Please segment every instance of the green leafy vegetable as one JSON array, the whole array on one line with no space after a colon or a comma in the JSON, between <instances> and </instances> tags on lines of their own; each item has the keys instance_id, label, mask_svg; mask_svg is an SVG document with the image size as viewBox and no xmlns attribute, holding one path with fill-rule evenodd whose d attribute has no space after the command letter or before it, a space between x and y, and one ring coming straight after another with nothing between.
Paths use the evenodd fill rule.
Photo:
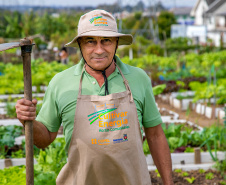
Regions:
<instances>
[{"instance_id":1,"label":"green leafy vegetable","mask_svg":"<svg viewBox=\"0 0 226 185\"><path fill-rule=\"evenodd\" d=\"M185 178L188 182L188 183L192 184L195 180L195 178L193 177L189 178Z\"/></svg>"},{"instance_id":2,"label":"green leafy vegetable","mask_svg":"<svg viewBox=\"0 0 226 185\"><path fill-rule=\"evenodd\" d=\"M214 174L210 172L211 173L207 173L205 176L206 179L212 180L214 178Z\"/></svg>"}]
</instances>

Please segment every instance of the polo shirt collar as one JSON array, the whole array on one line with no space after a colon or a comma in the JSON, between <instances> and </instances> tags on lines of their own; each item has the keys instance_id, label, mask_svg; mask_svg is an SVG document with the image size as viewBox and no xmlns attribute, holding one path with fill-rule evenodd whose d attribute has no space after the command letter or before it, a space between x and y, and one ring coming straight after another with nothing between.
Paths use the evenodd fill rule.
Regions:
<instances>
[{"instance_id":1,"label":"polo shirt collar","mask_svg":"<svg viewBox=\"0 0 226 185\"><path fill-rule=\"evenodd\" d=\"M127 65L122 62L119 58L120 57L116 56L116 62L119 67L124 75L129 74L130 72L130 71L127 66ZM79 63L75 66L74 75L76 76L81 75L84 64L85 63L83 58L82 58ZM116 67L116 71L119 72L117 68Z\"/></svg>"}]
</instances>

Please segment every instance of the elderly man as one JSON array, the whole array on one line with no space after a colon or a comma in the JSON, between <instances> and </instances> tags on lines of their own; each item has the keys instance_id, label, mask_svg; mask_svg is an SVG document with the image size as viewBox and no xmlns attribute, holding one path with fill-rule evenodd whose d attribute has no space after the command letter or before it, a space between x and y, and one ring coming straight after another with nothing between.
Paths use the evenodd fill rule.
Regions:
<instances>
[{"instance_id":1,"label":"elderly man","mask_svg":"<svg viewBox=\"0 0 226 185\"><path fill-rule=\"evenodd\" d=\"M23 99L18 101L16 106L17 116L23 125L24 120L34 120L34 142L37 147L44 148L54 141L61 123L63 124L66 143L66 150L68 153L68 161L59 174L57 180L57 185L150 185L151 181L142 147L142 126L146 135L152 156L165 185L173 184L172 179L172 171L170 154L166 138L160 124L162 121L154 100L150 79L143 70L122 63L119 58L115 55L118 45L128 45L132 43L132 35L118 33L116 21L112 15L103 10L94 10L81 16L78 26L78 34L67 46L79 47L83 57L80 63L56 75L51 81L46 92L42 107L37 117L35 113L37 100L30 101Z\"/></svg>"}]
</instances>

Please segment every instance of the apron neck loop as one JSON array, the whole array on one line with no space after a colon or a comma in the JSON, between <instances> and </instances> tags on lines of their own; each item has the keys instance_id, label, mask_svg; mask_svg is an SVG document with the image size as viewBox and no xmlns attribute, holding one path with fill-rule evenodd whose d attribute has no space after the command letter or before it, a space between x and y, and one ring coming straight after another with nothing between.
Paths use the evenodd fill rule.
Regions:
<instances>
[{"instance_id":1,"label":"apron neck loop","mask_svg":"<svg viewBox=\"0 0 226 185\"><path fill-rule=\"evenodd\" d=\"M111 63L103 70L97 70L93 68L89 65L88 64L85 60L84 58L84 60L86 65L90 67L92 70L96 71L100 71L102 74L104 78L105 86L105 96L108 95L109 95L108 84L108 80L106 74L106 70L110 67L114 60L114 58L113 58Z\"/></svg>"},{"instance_id":2,"label":"apron neck loop","mask_svg":"<svg viewBox=\"0 0 226 185\"><path fill-rule=\"evenodd\" d=\"M130 100L131 104L133 102L133 98L131 90L129 86L129 84L127 80L124 76L121 70L116 63L116 60L115 55L110 65L103 71L102 72L103 77L104 75L105 87L105 95L108 95L109 94L108 87L108 82L106 74L106 70L112 63L114 60L115 65L118 69L123 79L123 81L128 92L129 92L130 96ZM83 74L85 70L85 64L84 67L83 67L80 80L79 89L78 97L76 98L80 98L81 96L82 84L82 80ZM86 62L85 63L90 67Z\"/></svg>"},{"instance_id":3,"label":"apron neck loop","mask_svg":"<svg viewBox=\"0 0 226 185\"><path fill-rule=\"evenodd\" d=\"M106 70L105 70L101 72L103 73L102 74L104 78L105 84L105 96L109 94L108 87L108 82L106 74Z\"/></svg>"},{"instance_id":4,"label":"apron neck loop","mask_svg":"<svg viewBox=\"0 0 226 185\"><path fill-rule=\"evenodd\" d=\"M119 71L123 79L123 81L128 92L129 92L130 96L130 102L132 103L133 102L133 98L131 90L129 86L129 84L127 80L124 76L121 70L116 63L115 64Z\"/></svg>"}]
</instances>

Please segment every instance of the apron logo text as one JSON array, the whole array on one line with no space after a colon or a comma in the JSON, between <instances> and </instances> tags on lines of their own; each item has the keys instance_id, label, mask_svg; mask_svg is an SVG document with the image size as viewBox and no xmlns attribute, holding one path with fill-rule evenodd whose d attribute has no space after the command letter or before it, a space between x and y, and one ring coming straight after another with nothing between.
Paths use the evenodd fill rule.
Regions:
<instances>
[{"instance_id":1,"label":"apron logo text","mask_svg":"<svg viewBox=\"0 0 226 185\"><path fill-rule=\"evenodd\" d=\"M123 126L118 128L116 127L117 128L112 128L108 129L110 128L104 129L99 129L99 132L104 132L115 131L120 130L127 129L131 128L128 126Z\"/></svg>"},{"instance_id":2,"label":"apron logo text","mask_svg":"<svg viewBox=\"0 0 226 185\"><path fill-rule=\"evenodd\" d=\"M124 142L128 141L128 138L126 133L125 135L124 133L123 138L115 139L113 139L113 144Z\"/></svg>"},{"instance_id":3,"label":"apron logo text","mask_svg":"<svg viewBox=\"0 0 226 185\"><path fill-rule=\"evenodd\" d=\"M94 112L94 113L89 114L87 117L89 118L90 124L91 126L97 119L100 130L99 128L99 132L105 132L121 130L130 128L128 124L127 113L128 113L127 111L123 111L118 113L116 111L117 108L116 108L115 104L109 104L105 103L101 105L95 105ZM104 110L98 110L100 106ZM112 107L114 108L109 108Z\"/></svg>"},{"instance_id":4,"label":"apron logo text","mask_svg":"<svg viewBox=\"0 0 226 185\"><path fill-rule=\"evenodd\" d=\"M110 143L109 139L101 139L99 140L95 139L91 139L91 143L93 144L104 145L109 145Z\"/></svg>"},{"instance_id":5,"label":"apron logo text","mask_svg":"<svg viewBox=\"0 0 226 185\"><path fill-rule=\"evenodd\" d=\"M88 115L89 120L90 122L91 120L90 125L96 121L98 119L102 119L104 118L100 118L106 115L107 117L109 113L110 115L109 115L111 118L111 113L110 112L114 111L118 108L115 108L115 104L106 104L105 102L105 104L98 106L95 106L94 113L92 113ZM97 111L97 108L100 107L104 107L104 110ZM108 105L114 105L114 108L107 108ZM112 116L115 116L115 112Z\"/></svg>"},{"instance_id":6,"label":"apron logo text","mask_svg":"<svg viewBox=\"0 0 226 185\"><path fill-rule=\"evenodd\" d=\"M107 122L99 121L99 127L109 127L107 126L111 127L115 126L120 127L123 125L121 124L127 124L128 122L128 121L126 118L125 121L122 117L121 120Z\"/></svg>"}]
</instances>

